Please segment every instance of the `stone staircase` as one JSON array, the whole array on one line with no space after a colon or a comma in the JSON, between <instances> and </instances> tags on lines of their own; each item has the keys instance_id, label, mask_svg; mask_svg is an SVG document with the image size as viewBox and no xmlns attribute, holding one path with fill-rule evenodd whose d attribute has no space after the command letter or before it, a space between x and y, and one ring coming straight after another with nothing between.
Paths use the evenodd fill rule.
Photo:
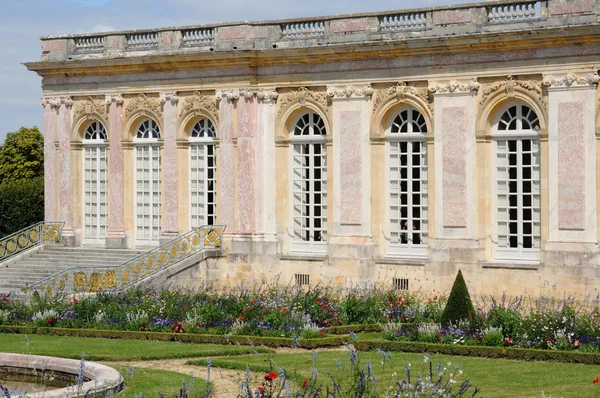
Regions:
<instances>
[{"instance_id":1,"label":"stone staircase","mask_svg":"<svg viewBox=\"0 0 600 398\"><path fill-rule=\"evenodd\" d=\"M102 248L82 247L71 248L60 245L45 245L36 252L22 257L5 265L0 265L0 293L19 292L23 288L61 271L72 267L117 266L143 253L143 250L106 249Z\"/></svg>"}]
</instances>

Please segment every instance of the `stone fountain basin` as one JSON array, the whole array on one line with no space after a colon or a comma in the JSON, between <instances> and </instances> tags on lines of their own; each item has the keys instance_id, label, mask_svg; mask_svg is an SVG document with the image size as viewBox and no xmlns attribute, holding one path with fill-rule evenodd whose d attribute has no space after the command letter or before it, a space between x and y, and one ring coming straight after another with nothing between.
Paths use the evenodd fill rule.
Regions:
<instances>
[{"instance_id":1,"label":"stone fountain basin","mask_svg":"<svg viewBox=\"0 0 600 398\"><path fill-rule=\"evenodd\" d=\"M93 397L109 391L117 392L122 389L124 380L121 374L117 370L101 364L85 361L84 372L84 378L86 381L80 386L73 386L40 393L28 394L27 398L64 398ZM79 375L81 364L79 360L66 359L62 358L20 354L0 353L0 368L17 368L50 372L54 371L62 374L71 375L75 378Z\"/></svg>"}]
</instances>

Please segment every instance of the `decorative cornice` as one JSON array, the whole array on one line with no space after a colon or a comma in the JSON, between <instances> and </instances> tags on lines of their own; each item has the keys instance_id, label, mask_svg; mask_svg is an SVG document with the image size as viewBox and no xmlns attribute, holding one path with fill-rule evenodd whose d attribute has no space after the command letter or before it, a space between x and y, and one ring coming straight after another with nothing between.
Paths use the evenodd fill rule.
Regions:
<instances>
[{"instance_id":1,"label":"decorative cornice","mask_svg":"<svg viewBox=\"0 0 600 398\"><path fill-rule=\"evenodd\" d=\"M352 86L339 87L332 86L328 86L327 91L327 95L335 99L342 98L355 98L368 97L372 96L374 91L370 84L368 84L361 88Z\"/></svg>"},{"instance_id":2,"label":"decorative cornice","mask_svg":"<svg viewBox=\"0 0 600 398\"><path fill-rule=\"evenodd\" d=\"M192 113L199 115L201 110L205 110L207 112L213 117L215 121L218 120L217 104L215 97L211 96L205 96L200 93L201 92L195 91L192 96L186 97L183 105L180 112L180 117L185 114Z\"/></svg>"},{"instance_id":3,"label":"decorative cornice","mask_svg":"<svg viewBox=\"0 0 600 398\"><path fill-rule=\"evenodd\" d=\"M60 101L63 106L64 104L66 108L70 108L72 107L74 102L73 101L72 97L68 96L64 96L66 97L60 97Z\"/></svg>"},{"instance_id":4,"label":"decorative cornice","mask_svg":"<svg viewBox=\"0 0 600 398\"><path fill-rule=\"evenodd\" d=\"M134 114L145 115L148 110L158 116L162 116L162 107L160 101L157 99L148 97L144 94L140 94L136 97L131 99L128 104L125 114L125 118L128 119Z\"/></svg>"},{"instance_id":5,"label":"decorative cornice","mask_svg":"<svg viewBox=\"0 0 600 398\"><path fill-rule=\"evenodd\" d=\"M446 93L450 94L455 93L468 93L473 91L477 92L481 84L477 81L477 77L467 82L460 82L456 80L452 80L447 83L441 83L430 80L428 88L430 92L438 94L442 94Z\"/></svg>"},{"instance_id":6,"label":"decorative cornice","mask_svg":"<svg viewBox=\"0 0 600 398\"><path fill-rule=\"evenodd\" d=\"M279 93L274 89L264 89L260 88L256 94L257 98L262 100L265 101L277 101L278 96L279 98Z\"/></svg>"},{"instance_id":7,"label":"decorative cornice","mask_svg":"<svg viewBox=\"0 0 600 398\"><path fill-rule=\"evenodd\" d=\"M165 104L168 100L171 104L171 105L176 106L179 100L179 97L178 97L176 92L163 92L165 93L160 93L160 100L161 104Z\"/></svg>"},{"instance_id":8,"label":"decorative cornice","mask_svg":"<svg viewBox=\"0 0 600 398\"><path fill-rule=\"evenodd\" d=\"M122 95L121 94L118 94L114 95L106 95L105 97L105 101L107 105L109 105L113 102L115 102L118 106L123 105L124 101L124 99Z\"/></svg>"},{"instance_id":9,"label":"decorative cornice","mask_svg":"<svg viewBox=\"0 0 600 398\"><path fill-rule=\"evenodd\" d=\"M107 113L106 106L106 101L96 100L89 96L86 100L82 101L77 101L74 108L74 121L84 117L91 118L95 116L100 116L106 120Z\"/></svg>"},{"instance_id":10,"label":"decorative cornice","mask_svg":"<svg viewBox=\"0 0 600 398\"><path fill-rule=\"evenodd\" d=\"M405 82L398 82L398 83L387 88L379 90L377 90L373 106L373 111L375 111L379 108L381 104L385 102L391 98L395 98L399 101L405 101L407 95L411 95L420 99L426 104L432 114L434 109L433 104L429 99L429 91L427 87L420 87L410 86Z\"/></svg>"},{"instance_id":11,"label":"decorative cornice","mask_svg":"<svg viewBox=\"0 0 600 398\"><path fill-rule=\"evenodd\" d=\"M301 87L296 90L279 95L279 109L277 115L277 119L290 107L295 104L298 104L304 107L309 99L322 107L330 119L331 117L331 107L328 94L325 92L312 91L305 87Z\"/></svg>"},{"instance_id":12,"label":"decorative cornice","mask_svg":"<svg viewBox=\"0 0 600 398\"><path fill-rule=\"evenodd\" d=\"M242 88L232 88L230 89L224 89L216 91L216 97L217 101L221 101L222 98L226 98L228 101L232 101L237 100L242 97L247 99L251 99L255 97L259 99L267 101L276 100L279 96L278 92L274 89L270 89Z\"/></svg>"},{"instance_id":13,"label":"decorative cornice","mask_svg":"<svg viewBox=\"0 0 600 398\"><path fill-rule=\"evenodd\" d=\"M54 109L58 109L60 106L61 102L60 97L42 97L41 100L41 104L44 108L47 106L49 106Z\"/></svg>"},{"instance_id":14,"label":"decorative cornice","mask_svg":"<svg viewBox=\"0 0 600 398\"><path fill-rule=\"evenodd\" d=\"M221 90L216 90L215 96L217 101L221 101L223 97L224 98L228 98L226 99L230 101L236 100L240 98L240 90L238 89L225 89Z\"/></svg>"},{"instance_id":15,"label":"decorative cornice","mask_svg":"<svg viewBox=\"0 0 600 398\"><path fill-rule=\"evenodd\" d=\"M600 77L596 71L585 76L581 76L569 73L561 77L559 77L548 75L543 75L543 84L549 88L558 88L581 87L596 87L600 82Z\"/></svg>"}]
</instances>

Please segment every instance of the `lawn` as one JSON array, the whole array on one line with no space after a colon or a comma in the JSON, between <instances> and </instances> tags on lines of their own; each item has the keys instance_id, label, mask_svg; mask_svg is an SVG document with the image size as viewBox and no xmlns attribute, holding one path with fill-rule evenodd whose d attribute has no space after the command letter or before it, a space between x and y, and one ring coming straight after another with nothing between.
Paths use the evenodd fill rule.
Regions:
<instances>
[{"instance_id":1,"label":"lawn","mask_svg":"<svg viewBox=\"0 0 600 398\"><path fill-rule=\"evenodd\" d=\"M464 372L458 383L468 378L472 384L481 388L480 397L542 397L542 390L546 396L559 397L591 397L598 396L600 388L592 383L594 378L600 376L600 366L566 364L562 363L513 361L438 355L432 355L430 358L435 367L439 361L446 366L447 362L452 362L451 369L457 364ZM328 373L334 375L338 381L348 380L350 375L349 364L349 356L347 351L319 352L314 363L312 353L299 354L257 355L213 359L213 366L244 370L247 366L254 371L268 372L271 359L274 369L284 368L289 376L298 382L310 378L310 368L318 368L321 382L328 383ZM382 357L378 352L360 352L359 356L361 369L365 369L367 361L371 363L380 387L388 387L394 378L392 374L396 372L399 377L403 377L405 368L410 362L413 376L417 373L425 371L424 356L420 354L391 353L391 359L381 365ZM190 364L201 365L204 361L190 361ZM340 368L336 364L336 359L341 362Z\"/></svg>"},{"instance_id":2,"label":"lawn","mask_svg":"<svg viewBox=\"0 0 600 398\"><path fill-rule=\"evenodd\" d=\"M159 393L163 394L166 398L170 398L179 396L179 392L183 385L184 380L189 385L191 378L179 373L139 368L132 369L133 376L130 374L131 370L124 367L114 367L122 373L125 380L125 389L116 397L129 398L144 396L149 398L154 397L159 397ZM193 379L193 387L191 392L187 398L197 398L204 397L207 387L206 381L202 379Z\"/></svg>"},{"instance_id":3,"label":"lawn","mask_svg":"<svg viewBox=\"0 0 600 398\"><path fill-rule=\"evenodd\" d=\"M87 360L102 361L124 361L186 358L212 356L222 356L272 352L268 349L260 347L238 346L228 346L142 340L131 340L86 338L59 336L33 335L27 336L16 334L0 334L0 352L40 355L77 359L85 352Z\"/></svg>"}]
</instances>

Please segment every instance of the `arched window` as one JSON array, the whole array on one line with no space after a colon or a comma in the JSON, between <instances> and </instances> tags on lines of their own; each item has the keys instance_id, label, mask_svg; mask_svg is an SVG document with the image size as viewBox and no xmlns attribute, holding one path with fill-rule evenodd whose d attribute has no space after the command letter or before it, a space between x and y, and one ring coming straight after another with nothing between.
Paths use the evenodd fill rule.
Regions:
<instances>
[{"instance_id":1,"label":"arched window","mask_svg":"<svg viewBox=\"0 0 600 398\"><path fill-rule=\"evenodd\" d=\"M493 134L494 147L495 193L495 234L497 238L495 244L494 257L499 260L539 260L539 254L541 238L540 190L540 170L538 126L538 115L526 104L512 104L501 110L495 124Z\"/></svg>"},{"instance_id":2,"label":"arched window","mask_svg":"<svg viewBox=\"0 0 600 398\"><path fill-rule=\"evenodd\" d=\"M94 121L85 129L84 138L82 142L84 153L83 159L84 189L83 187L84 201L83 215L84 221L84 243L89 244L101 244L105 240L107 229L107 172L106 131L104 125L98 121Z\"/></svg>"},{"instance_id":3,"label":"arched window","mask_svg":"<svg viewBox=\"0 0 600 398\"><path fill-rule=\"evenodd\" d=\"M421 113L412 107L404 107L392 115L386 135L388 159L387 163L388 185L388 224L389 230L387 256L427 256L428 230L427 147L425 139L427 128L425 119Z\"/></svg>"},{"instance_id":4,"label":"arched window","mask_svg":"<svg viewBox=\"0 0 600 398\"><path fill-rule=\"evenodd\" d=\"M317 114L309 110L297 119L290 136L292 155L292 204L293 240L292 251L325 252L327 236L327 161L325 140L326 130L324 120Z\"/></svg>"},{"instance_id":5,"label":"arched window","mask_svg":"<svg viewBox=\"0 0 600 398\"><path fill-rule=\"evenodd\" d=\"M136 131L134 141L136 164L136 202L135 206L136 210L136 245L154 245L159 244L161 216L161 159L159 142L160 134L160 129L155 121L148 119L141 122Z\"/></svg>"},{"instance_id":6,"label":"arched window","mask_svg":"<svg viewBox=\"0 0 600 398\"><path fill-rule=\"evenodd\" d=\"M214 225L216 222L216 156L214 140L216 135L214 126L210 120L205 118L198 121L191 129L189 140L190 164L190 203L191 229L205 225Z\"/></svg>"}]
</instances>

